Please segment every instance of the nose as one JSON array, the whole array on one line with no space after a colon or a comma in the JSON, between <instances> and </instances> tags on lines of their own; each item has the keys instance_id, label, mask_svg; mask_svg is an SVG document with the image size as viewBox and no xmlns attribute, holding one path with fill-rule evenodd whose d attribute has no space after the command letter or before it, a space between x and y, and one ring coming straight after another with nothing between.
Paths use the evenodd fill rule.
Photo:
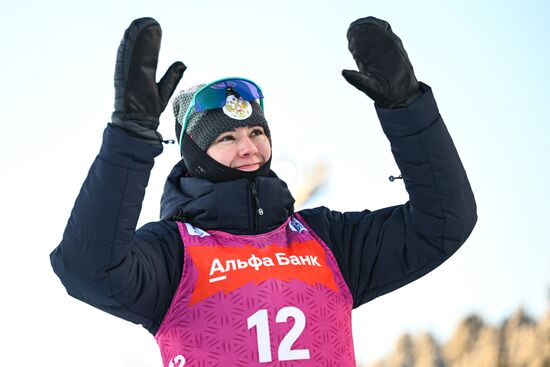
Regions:
<instances>
[{"instance_id":1,"label":"nose","mask_svg":"<svg viewBox=\"0 0 550 367\"><path fill-rule=\"evenodd\" d=\"M244 156L242 157L252 155L258 153L258 149L256 145L253 141L249 136L245 136L240 139L239 144L239 155Z\"/></svg>"}]
</instances>

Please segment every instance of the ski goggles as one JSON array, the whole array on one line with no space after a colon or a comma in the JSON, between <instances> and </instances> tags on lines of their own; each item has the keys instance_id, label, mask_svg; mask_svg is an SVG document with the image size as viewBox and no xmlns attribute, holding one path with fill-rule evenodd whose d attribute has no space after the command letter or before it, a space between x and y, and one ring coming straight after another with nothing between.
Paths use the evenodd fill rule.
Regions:
<instances>
[{"instance_id":1,"label":"ski goggles","mask_svg":"<svg viewBox=\"0 0 550 367\"><path fill-rule=\"evenodd\" d=\"M195 108L195 112L200 112L225 106L227 97L231 91L235 92L243 99L247 101L259 100L260 107L263 109L263 94L261 88L255 83L248 79L232 77L233 78L225 78L217 80L205 85L196 91L186 111L182 120L182 130L179 138L180 144L183 142L183 137L191 111Z\"/></svg>"}]
</instances>

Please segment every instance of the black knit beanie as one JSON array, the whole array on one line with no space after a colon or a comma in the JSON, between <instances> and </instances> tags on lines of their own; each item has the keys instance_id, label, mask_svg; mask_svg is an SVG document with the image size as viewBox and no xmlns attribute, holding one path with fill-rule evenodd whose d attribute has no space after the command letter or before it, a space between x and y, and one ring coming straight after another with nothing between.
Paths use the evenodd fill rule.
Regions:
<instances>
[{"instance_id":1,"label":"black knit beanie","mask_svg":"<svg viewBox=\"0 0 550 367\"><path fill-rule=\"evenodd\" d=\"M194 106L190 113L187 121L186 132L202 151L206 151L213 141L221 134L239 127L261 126L264 130L268 138L270 138L270 133L269 128L261 107L256 101L247 101L243 100L236 95L230 95L227 99L227 104L222 108L211 109L206 111L196 112ZM180 139L183 120L194 95L203 85L199 85L180 92L175 98L173 104L176 121L176 132L178 140Z\"/></svg>"}]
</instances>

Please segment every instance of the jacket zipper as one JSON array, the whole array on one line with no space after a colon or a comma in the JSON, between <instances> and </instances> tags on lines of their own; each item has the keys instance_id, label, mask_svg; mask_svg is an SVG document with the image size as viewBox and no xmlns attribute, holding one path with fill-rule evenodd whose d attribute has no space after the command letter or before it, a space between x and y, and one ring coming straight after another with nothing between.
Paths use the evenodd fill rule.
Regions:
<instances>
[{"instance_id":1,"label":"jacket zipper","mask_svg":"<svg viewBox=\"0 0 550 367\"><path fill-rule=\"evenodd\" d=\"M251 190L254 201L253 206L254 206L253 215L253 221L254 233L258 233L258 223L259 221L257 215L262 216L264 213L263 209L261 208L257 192L256 182L251 182L250 185Z\"/></svg>"}]
</instances>

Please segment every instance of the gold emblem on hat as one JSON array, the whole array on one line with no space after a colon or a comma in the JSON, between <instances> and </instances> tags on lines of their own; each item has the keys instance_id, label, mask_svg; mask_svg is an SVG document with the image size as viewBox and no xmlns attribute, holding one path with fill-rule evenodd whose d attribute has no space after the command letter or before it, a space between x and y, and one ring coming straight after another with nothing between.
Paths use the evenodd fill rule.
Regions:
<instances>
[{"instance_id":1,"label":"gold emblem on hat","mask_svg":"<svg viewBox=\"0 0 550 367\"><path fill-rule=\"evenodd\" d=\"M233 95L229 95L226 100L226 104L223 108L224 113L231 118L239 120L243 120L251 116L253 110L251 105L248 101L244 100L240 97L238 98Z\"/></svg>"}]
</instances>

